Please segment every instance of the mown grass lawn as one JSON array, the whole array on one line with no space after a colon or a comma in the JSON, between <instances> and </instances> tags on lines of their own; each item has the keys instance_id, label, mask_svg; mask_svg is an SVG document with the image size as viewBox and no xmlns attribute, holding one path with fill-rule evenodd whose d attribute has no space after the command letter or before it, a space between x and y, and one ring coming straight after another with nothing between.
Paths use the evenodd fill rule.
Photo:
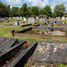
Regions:
<instances>
[{"instance_id":1,"label":"mown grass lawn","mask_svg":"<svg viewBox=\"0 0 67 67\"><path fill-rule=\"evenodd\" d=\"M59 63L58 65L57 63L57 67L67 67L67 65Z\"/></svg>"},{"instance_id":2,"label":"mown grass lawn","mask_svg":"<svg viewBox=\"0 0 67 67\"><path fill-rule=\"evenodd\" d=\"M0 27L0 37L5 37L6 33L8 36L11 31L12 30L19 31L27 28L29 27L25 27L15 26L10 26L6 27L8 26L2 26L4 27ZM10 37L10 36L9 35L9 37Z\"/></svg>"}]
</instances>

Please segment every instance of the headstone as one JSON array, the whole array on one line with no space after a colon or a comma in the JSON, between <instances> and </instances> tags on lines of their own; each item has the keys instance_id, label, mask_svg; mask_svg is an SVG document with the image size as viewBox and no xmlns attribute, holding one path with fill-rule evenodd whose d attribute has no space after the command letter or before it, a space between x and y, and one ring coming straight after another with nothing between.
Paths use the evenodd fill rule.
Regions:
<instances>
[{"instance_id":1,"label":"headstone","mask_svg":"<svg viewBox=\"0 0 67 67\"><path fill-rule=\"evenodd\" d=\"M45 22L46 19L45 18L41 18L40 21L41 22Z\"/></svg>"},{"instance_id":2,"label":"headstone","mask_svg":"<svg viewBox=\"0 0 67 67\"><path fill-rule=\"evenodd\" d=\"M19 25L19 22L17 21L16 20L14 25Z\"/></svg>"},{"instance_id":3,"label":"headstone","mask_svg":"<svg viewBox=\"0 0 67 67\"><path fill-rule=\"evenodd\" d=\"M22 19L22 17L19 18Z\"/></svg>"},{"instance_id":4,"label":"headstone","mask_svg":"<svg viewBox=\"0 0 67 67\"><path fill-rule=\"evenodd\" d=\"M67 21L67 16L66 19Z\"/></svg>"},{"instance_id":5,"label":"headstone","mask_svg":"<svg viewBox=\"0 0 67 67\"><path fill-rule=\"evenodd\" d=\"M13 19L18 20L19 20L19 17L13 17Z\"/></svg>"},{"instance_id":6,"label":"headstone","mask_svg":"<svg viewBox=\"0 0 67 67\"><path fill-rule=\"evenodd\" d=\"M23 18L24 22L26 22L26 18L24 16Z\"/></svg>"},{"instance_id":7,"label":"headstone","mask_svg":"<svg viewBox=\"0 0 67 67\"><path fill-rule=\"evenodd\" d=\"M65 17L62 17L62 20L65 20Z\"/></svg>"},{"instance_id":8,"label":"headstone","mask_svg":"<svg viewBox=\"0 0 67 67\"><path fill-rule=\"evenodd\" d=\"M38 19L38 17L35 18Z\"/></svg>"},{"instance_id":9,"label":"headstone","mask_svg":"<svg viewBox=\"0 0 67 67\"><path fill-rule=\"evenodd\" d=\"M60 21L60 17L56 17L57 21Z\"/></svg>"},{"instance_id":10,"label":"headstone","mask_svg":"<svg viewBox=\"0 0 67 67\"><path fill-rule=\"evenodd\" d=\"M29 18L28 19L28 23L35 23L35 18L31 17Z\"/></svg>"}]
</instances>

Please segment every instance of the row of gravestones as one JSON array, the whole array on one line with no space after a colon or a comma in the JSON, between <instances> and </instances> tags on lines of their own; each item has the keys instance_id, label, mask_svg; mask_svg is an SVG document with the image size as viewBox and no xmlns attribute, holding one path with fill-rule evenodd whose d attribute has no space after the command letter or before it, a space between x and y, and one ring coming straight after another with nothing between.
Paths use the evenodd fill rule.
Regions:
<instances>
[{"instance_id":1,"label":"row of gravestones","mask_svg":"<svg viewBox=\"0 0 67 67\"><path fill-rule=\"evenodd\" d=\"M32 23L33 25L36 21L36 19L32 17L31 17L27 19L25 18L23 18L24 21L22 22L27 22L28 24ZM46 18L42 18L38 20L40 20L40 22L45 22L46 20ZM19 22L17 21L15 21L15 25L19 25ZM38 19L38 18L37 17L37 19Z\"/></svg>"},{"instance_id":2,"label":"row of gravestones","mask_svg":"<svg viewBox=\"0 0 67 67\"><path fill-rule=\"evenodd\" d=\"M26 21L28 20L24 17L23 18L21 17L13 17L13 19L19 20L24 19L22 20ZM57 17L54 19L61 20L59 19L66 20L67 20L67 17L65 17L59 18L61 17ZM46 18L42 18L36 17L36 19L40 19L41 22L43 22L47 19ZM27 19L29 20L28 21L31 22L31 19L33 23L35 20L35 18L31 17ZM3 20L7 18L7 17L3 18L0 18L0 20ZM55 18L52 18L48 17L52 20ZM11 17L8 18L11 19Z\"/></svg>"}]
</instances>

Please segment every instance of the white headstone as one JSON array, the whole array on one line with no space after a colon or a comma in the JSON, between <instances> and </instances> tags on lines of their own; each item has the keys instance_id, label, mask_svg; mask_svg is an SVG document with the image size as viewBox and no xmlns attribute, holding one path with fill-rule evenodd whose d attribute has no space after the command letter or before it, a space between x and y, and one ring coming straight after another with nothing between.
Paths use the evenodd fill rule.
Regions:
<instances>
[{"instance_id":1,"label":"white headstone","mask_svg":"<svg viewBox=\"0 0 67 67\"><path fill-rule=\"evenodd\" d=\"M22 17L19 18L22 19Z\"/></svg>"},{"instance_id":2,"label":"white headstone","mask_svg":"<svg viewBox=\"0 0 67 67\"><path fill-rule=\"evenodd\" d=\"M29 18L28 19L28 23L35 23L35 18L31 17Z\"/></svg>"},{"instance_id":3,"label":"white headstone","mask_svg":"<svg viewBox=\"0 0 67 67\"><path fill-rule=\"evenodd\" d=\"M15 21L14 25L17 25L15 26L19 25L19 22Z\"/></svg>"},{"instance_id":4,"label":"white headstone","mask_svg":"<svg viewBox=\"0 0 67 67\"><path fill-rule=\"evenodd\" d=\"M45 22L46 19L45 18L41 18L40 21L41 22Z\"/></svg>"},{"instance_id":5,"label":"white headstone","mask_svg":"<svg viewBox=\"0 0 67 67\"><path fill-rule=\"evenodd\" d=\"M26 18L24 16L23 18L24 22L26 22Z\"/></svg>"},{"instance_id":6,"label":"white headstone","mask_svg":"<svg viewBox=\"0 0 67 67\"><path fill-rule=\"evenodd\" d=\"M65 17L62 17L62 20L65 20Z\"/></svg>"},{"instance_id":7,"label":"white headstone","mask_svg":"<svg viewBox=\"0 0 67 67\"><path fill-rule=\"evenodd\" d=\"M35 18L38 19L38 17Z\"/></svg>"}]
</instances>

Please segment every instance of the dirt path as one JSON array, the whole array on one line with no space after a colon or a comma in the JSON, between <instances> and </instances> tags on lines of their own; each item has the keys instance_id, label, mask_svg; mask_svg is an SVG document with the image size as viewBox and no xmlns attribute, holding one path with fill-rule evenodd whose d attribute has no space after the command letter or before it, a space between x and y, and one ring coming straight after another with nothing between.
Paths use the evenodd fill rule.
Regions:
<instances>
[{"instance_id":1,"label":"dirt path","mask_svg":"<svg viewBox=\"0 0 67 67\"><path fill-rule=\"evenodd\" d=\"M67 40L67 36L50 36L42 34L28 34L22 33L24 34L20 33L15 33L15 36L20 37L32 38L37 39L45 39L43 40L48 39L49 39L58 40L56 41L61 40Z\"/></svg>"}]
</instances>

